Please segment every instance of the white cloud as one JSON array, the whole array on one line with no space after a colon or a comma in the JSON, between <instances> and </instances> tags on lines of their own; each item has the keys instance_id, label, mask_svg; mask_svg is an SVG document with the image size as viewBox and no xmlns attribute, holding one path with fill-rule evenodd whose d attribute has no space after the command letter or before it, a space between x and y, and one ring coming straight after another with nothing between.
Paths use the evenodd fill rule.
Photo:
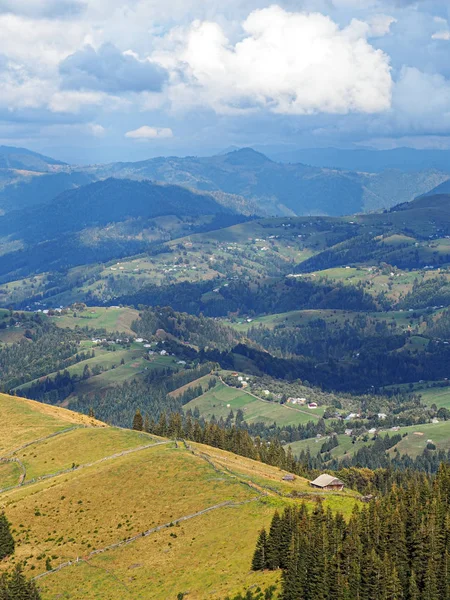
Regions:
<instances>
[{"instance_id":1,"label":"white cloud","mask_svg":"<svg viewBox=\"0 0 450 600\"><path fill-rule=\"evenodd\" d=\"M173 138L173 133L170 128L160 128L147 126L143 126L135 130L130 131L125 134L125 137L137 140L166 139Z\"/></svg>"},{"instance_id":2,"label":"white cloud","mask_svg":"<svg viewBox=\"0 0 450 600\"><path fill-rule=\"evenodd\" d=\"M381 37L386 35L390 33L391 25L397 22L397 19L391 16L383 14L373 15L369 22L370 26L370 35L374 37Z\"/></svg>"},{"instance_id":3,"label":"white cloud","mask_svg":"<svg viewBox=\"0 0 450 600\"><path fill-rule=\"evenodd\" d=\"M437 40L449 41L450 39L450 31L448 30L445 30L434 33L432 36L432 39Z\"/></svg>"},{"instance_id":4,"label":"white cloud","mask_svg":"<svg viewBox=\"0 0 450 600\"><path fill-rule=\"evenodd\" d=\"M318 13L290 13L276 5L265 9L252 11L242 25L246 37L234 45L230 43L221 27L215 22L195 21L188 30L175 29L166 37L167 49L153 57L172 72L172 101L180 107L190 103L207 105L219 113L232 113L262 107L281 114L347 113L351 112L374 113L390 108L392 82L388 56L366 42L372 26L361 21L353 21L348 28L342 29L328 17Z\"/></svg>"}]
</instances>

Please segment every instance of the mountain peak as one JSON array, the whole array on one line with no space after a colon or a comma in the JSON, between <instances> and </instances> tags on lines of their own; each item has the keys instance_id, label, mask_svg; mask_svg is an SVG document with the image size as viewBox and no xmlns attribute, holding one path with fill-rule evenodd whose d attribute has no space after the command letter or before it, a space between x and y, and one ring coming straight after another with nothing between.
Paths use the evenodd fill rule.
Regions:
<instances>
[{"instance_id":1,"label":"mountain peak","mask_svg":"<svg viewBox=\"0 0 450 600\"><path fill-rule=\"evenodd\" d=\"M265 164L273 162L268 157L261 153L249 147L246 147L233 151L225 155L225 162L233 165L252 166L256 166Z\"/></svg>"}]
</instances>

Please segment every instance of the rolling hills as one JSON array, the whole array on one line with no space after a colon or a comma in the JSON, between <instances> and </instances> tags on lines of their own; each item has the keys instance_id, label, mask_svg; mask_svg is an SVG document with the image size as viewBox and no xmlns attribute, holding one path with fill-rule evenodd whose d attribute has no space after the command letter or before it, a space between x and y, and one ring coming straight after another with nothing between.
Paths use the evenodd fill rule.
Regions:
<instances>
[{"instance_id":1,"label":"rolling hills","mask_svg":"<svg viewBox=\"0 0 450 600\"><path fill-rule=\"evenodd\" d=\"M408 173L388 169L380 173L372 173L370 167L361 172L357 169L342 170L333 165L327 168L312 165L307 159L289 164L279 163L250 148L244 148L212 157L158 158L132 163L115 163L87 169L88 173L102 178L115 177L147 179L185 186L199 190L220 191L238 195L257 202L260 214L273 215L330 215L334 216L389 207L399 202L412 200L415 196L428 191L449 178L448 173L432 170L426 172Z\"/></svg>"},{"instance_id":2,"label":"rolling hills","mask_svg":"<svg viewBox=\"0 0 450 600\"><path fill-rule=\"evenodd\" d=\"M9 415L1 423L0 505L10 521L16 541L16 557L2 562L1 570L20 560L24 561L27 576L35 576L44 600L60 598L142 598L175 599L180 592L196 600L222 598L228 593L277 581L277 573L257 573L250 571L251 554L260 528L268 525L274 510L294 502L290 494L295 490L309 500L310 488L305 480L298 478L293 482L282 482L283 471L224 451L197 444L184 444L138 432L108 427L92 419L18 398L0 395L0 413ZM356 500L355 493L324 493L325 505L349 515ZM312 502L317 493L310 496Z\"/></svg>"}]
</instances>

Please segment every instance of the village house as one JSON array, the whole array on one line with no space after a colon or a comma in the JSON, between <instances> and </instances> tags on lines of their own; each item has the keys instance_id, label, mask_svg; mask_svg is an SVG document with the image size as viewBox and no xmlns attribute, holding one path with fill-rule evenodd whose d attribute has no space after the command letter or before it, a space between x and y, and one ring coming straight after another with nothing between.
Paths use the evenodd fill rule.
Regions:
<instances>
[{"instance_id":1,"label":"village house","mask_svg":"<svg viewBox=\"0 0 450 600\"><path fill-rule=\"evenodd\" d=\"M295 405L303 405L305 404L307 400L304 398L295 398L291 397L287 399L287 403L289 403Z\"/></svg>"},{"instance_id":2,"label":"village house","mask_svg":"<svg viewBox=\"0 0 450 600\"><path fill-rule=\"evenodd\" d=\"M328 491L342 491L344 487L344 483L337 478L328 474L322 474L309 484L313 487Z\"/></svg>"},{"instance_id":3,"label":"village house","mask_svg":"<svg viewBox=\"0 0 450 600\"><path fill-rule=\"evenodd\" d=\"M295 480L295 476L292 474L287 474L283 476L282 480L285 481L293 481Z\"/></svg>"},{"instance_id":4,"label":"village house","mask_svg":"<svg viewBox=\"0 0 450 600\"><path fill-rule=\"evenodd\" d=\"M312 402L308 404L308 408L311 409L316 409L318 408L318 404L316 402Z\"/></svg>"}]
</instances>

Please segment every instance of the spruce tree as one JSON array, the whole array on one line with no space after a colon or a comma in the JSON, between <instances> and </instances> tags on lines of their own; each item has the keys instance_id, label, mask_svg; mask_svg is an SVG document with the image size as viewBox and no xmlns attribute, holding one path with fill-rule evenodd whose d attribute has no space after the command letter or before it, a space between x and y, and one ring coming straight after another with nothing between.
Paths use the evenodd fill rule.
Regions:
<instances>
[{"instance_id":1,"label":"spruce tree","mask_svg":"<svg viewBox=\"0 0 450 600\"><path fill-rule=\"evenodd\" d=\"M10 525L4 513L0 513L0 560L13 554L15 547L15 542L10 530Z\"/></svg>"},{"instance_id":2,"label":"spruce tree","mask_svg":"<svg viewBox=\"0 0 450 600\"><path fill-rule=\"evenodd\" d=\"M267 543L267 535L265 529L263 528L260 533L258 539L252 562L252 570L256 571L259 570L264 570L266 567Z\"/></svg>"},{"instance_id":3,"label":"spruce tree","mask_svg":"<svg viewBox=\"0 0 450 600\"><path fill-rule=\"evenodd\" d=\"M143 419L139 409L137 409L135 415L133 419L133 424L132 428L133 430L142 431L143 429Z\"/></svg>"}]
</instances>

